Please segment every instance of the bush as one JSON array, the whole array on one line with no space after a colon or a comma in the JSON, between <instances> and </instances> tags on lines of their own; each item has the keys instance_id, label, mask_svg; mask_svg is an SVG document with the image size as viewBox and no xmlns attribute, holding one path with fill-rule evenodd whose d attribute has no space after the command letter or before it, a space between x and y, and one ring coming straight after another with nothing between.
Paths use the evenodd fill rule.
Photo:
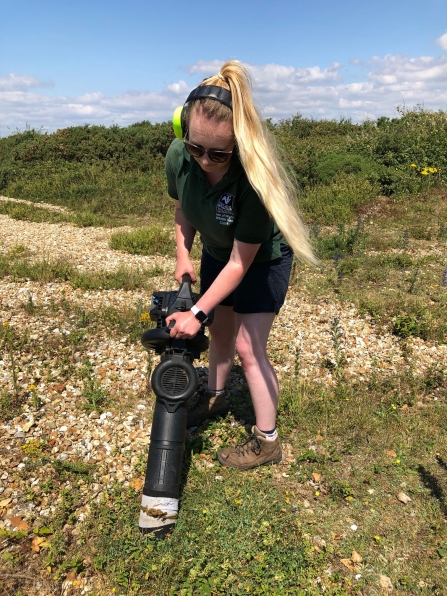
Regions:
<instances>
[{"instance_id":1,"label":"bush","mask_svg":"<svg viewBox=\"0 0 447 596\"><path fill-rule=\"evenodd\" d=\"M381 185L384 194L404 194L420 192L428 185L441 184L445 181L445 172L447 172L447 113L442 111L432 112L419 108L411 110L398 109L401 117L392 119L380 118L375 122L366 122L360 126L356 135L352 135L346 140L349 151L367 158L384 167L381 171ZM436 172L421 174L427 168L436 168Z\"/></svg>"},{"instance_id":2,"label":"bush","mask_svg":"<svg viewBox=\"0 0 447 596\"><path fill-rule=\"evenodd\" d=\"M0 140L0 158L4 152L8 154L15 166L27 166L38 163L49 162L58 164L70 162L89 164L100 162L108 162L114 165L118 165L126 171L150 171L153 167L153 160L159 155L164 157L174 136L170 123L152 124L148 120L123 128L115 125L108 128L104 126L78 126L61 129L50 135L31 129Z\"/></svg>"},{"instance_id":3,"label":"bush","mask_svg":"<svg viewBox=\"0 0 447 596\"><path fill-rule=\"evenodd\" d=\"M164 170L164 157L174 136L170 123L154 124L142 122L127 127L81 126L62 129L50 135L31 129L0 139L0 192L11 197L66 206L74 211L82 211L115 219L130 216L149 216L164 221L172 201L167 197ZM84 221L90 220L95 226L99 220L85 216Z\"/></svg>"},{"instance_id":4,"label":"bush","mask_svg":"<svg viewBox=\"0 0 447 596\"><path fill-rule=\"evenodd\" d=\"M379 184L369 182L364 175L348 174L337 174L333 179L331 183L327 185L319 185L307 191L304 197L301 201L301 206L304 212L312 221L323 224L346 223L350 222L355 215L356 209L372 200L379 193L380 189Z\"/></svg>"},{"instance_id":5,"label":"bush","mask_svg":"<svg viewBox=\"0 0 447 596\"><path fill-rule=\"evenodd\" d=\"M398 196L417 193L444 184L447 170L447 113L416 109L411 111L401 110L399 118L382 118L356 125L345 119L338 121L308 119L298 115L275 124L269 123L269 127L282 149L284 162L305 192L303 206L313 221L324 223L345 222L350 220L357 206L379 193ZM84 125L62 129L50 135L31 129L0 139L0 191L7 196L37 202L42 201L65 206L77 212L81 211L106 217L111 221L130 216L147 217L164 223L171 218L170 200L167 195L164 171L164 156L174 136L170 123L155 124L141 122L125 128Z\"/></svg>"},{"instance_id":6,"label":"bush","mask_svg":"<svg viewBox=\"0 0 447 596\"><path fill-rule=\"evenodd\" d=\"M315 169L317 175L323 184L328 184L338 174L363 174L369 180L378 180L380 177L379 170L379 166L371 160L359 155L342 152L334 152L326 155L320 160Z\"/></svg>"},{"instance_id":7,"label":"bush","mask_svg":"<svg viewBox=\"0 0 447 596\"><path fill-rule=\"evenodd\" d=\"M0 214L4 214L14 219L41 223L42 222L58 223L70 220L68 215L56 212L32 205L10 201L0 201Z\"/></svg>"},{"instance_id":8,"label":"bush","mask_svg":"<svg viewBox=\"0 0 447 596\"><path fill-rule=\"evenodd\" d=\"M163 170L144 172L127 171L107 164L92 164L72 163L60 165L49 162L35 164L28 169L23 169L3 192L12 197L37 202L45 202L66 207L76 212L90 213L83 218L92 222L87 225L96 225L93 215L106 217L111 220L133 216L149 216L160 221L172 220L173 204L166 191L166 182Z\"/></svg>"},{"instance_id":9,"label":"bush","mask_svg":"<svg viewBox=\"0 0 447 596\"><path fill-rule=\"evenodd\" d=\"M420 337L425 340L427 339L428 335L426 322L414 314L407 315L401 315L397 316L393 324L392 330L393 334L404 339L411 337Z\"/></svg>"},{"instance_id":10,"label":"bush","mask_svg":"<svg viewBox=\"0 0 447 596\"><path fill-rule=\"evenodd\" d=\"M125 251L134 254L150 255L157 254L171 256L175 256L176 252L175 242L171 232L158 225L154 225L149 227L142 227L130 232L117 232L112 235L110 239L110 245L112 249Z\"/></svg>"},{"instance_id":11,"label":"bush","mask_svg":"<svg viewBox=\"0 0 447 596\"><path fill-rule=\"evenodd\" d=\"M314 234L313 244L318 258L323 259L333 258L335 256L343 256L347 254L351 255L363 239L364 235L363 227L361 219L359 218L356 226L347 230L343 224L339 224L337 233L332 235L326 235Z\"/></svg>"}]
</instances>

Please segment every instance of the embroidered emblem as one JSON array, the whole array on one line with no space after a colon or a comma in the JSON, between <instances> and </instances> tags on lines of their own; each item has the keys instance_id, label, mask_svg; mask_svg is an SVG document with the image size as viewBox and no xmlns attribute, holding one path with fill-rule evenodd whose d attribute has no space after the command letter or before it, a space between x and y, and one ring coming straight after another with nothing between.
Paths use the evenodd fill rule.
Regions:
<instances>
[{"instance_id":1,"label":"embroidered emblem","mask_svg":"<svg viewBox=\"0 0 447 596\"><path fill-rule=\"evenodd\" d=\"M222 225L231 225L234 220L234 215L233 208L234 204L235 196L228 193L224 193L219 199L216 206L216 220Z\"/></svg>"}]
</instances>

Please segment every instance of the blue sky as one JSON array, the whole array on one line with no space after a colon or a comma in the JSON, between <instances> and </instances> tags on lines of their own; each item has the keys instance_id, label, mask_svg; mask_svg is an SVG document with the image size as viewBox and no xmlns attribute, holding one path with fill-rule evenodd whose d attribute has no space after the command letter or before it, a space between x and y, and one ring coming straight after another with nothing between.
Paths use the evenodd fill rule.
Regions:
<instances>
[{"instance_id":1,"label":"blue sky","mask_svg":"<svg viewBox=\"0 0 447 596\"><path fill-rule=\"evenodd\" d=\"M273 1L255 0L190 1L80 0L74 2L47 0L0 0L0 137L28 125L50 131L67 126L87 123L125 125L145 119L155 121L170 120L173 108L183 103L189 91L204 77L217 72L221 63L228 59L239 59L249 66L253 74L255 96L263 114L274 119L287 118L297 113L316 118L350 118L356 122L383 115L394 116L398 105L447 110L447 0L378 0L371 2L356 0Z\"/></svg>"}]
</instances>

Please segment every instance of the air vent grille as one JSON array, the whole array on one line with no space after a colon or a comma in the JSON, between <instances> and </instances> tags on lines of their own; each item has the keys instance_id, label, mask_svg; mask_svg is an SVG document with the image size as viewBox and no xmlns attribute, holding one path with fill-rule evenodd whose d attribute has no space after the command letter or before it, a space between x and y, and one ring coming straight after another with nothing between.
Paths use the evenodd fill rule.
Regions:
<instances>
[{"instance_id":1,"label":"air vent grille","mask_svg":"<svg viewBox=\"0 0 447 596\"><path fill-rule=\"evenodd\" d=\"M182 394L186 389L189 383L189 379L187 374L183 368L174 366L167 369L163 374L161 380L161 384L164 392L167 397L175 397Z\"/></svg>"}]
</instances>

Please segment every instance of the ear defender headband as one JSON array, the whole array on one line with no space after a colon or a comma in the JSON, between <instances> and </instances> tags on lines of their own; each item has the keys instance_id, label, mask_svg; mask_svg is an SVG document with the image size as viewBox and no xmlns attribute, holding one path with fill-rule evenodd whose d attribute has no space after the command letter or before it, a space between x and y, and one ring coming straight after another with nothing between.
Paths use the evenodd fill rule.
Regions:
<instances>
[{"instance_id":1,"label":"ear defender headband","mask_svg":"<svg viewBox=\"0 0 447 596\"><path fill-rule=\"evenodd\" d=\"M225 88L213 85L205 85L195 88L189 95L184 106L179 107L174 111L173 120L172 120L175 136L183 141L186 132L185 123L185 106L192 100L204 98L212 98L232 109L232 99L231 92Z\"/></svg>"}]
</instances>

